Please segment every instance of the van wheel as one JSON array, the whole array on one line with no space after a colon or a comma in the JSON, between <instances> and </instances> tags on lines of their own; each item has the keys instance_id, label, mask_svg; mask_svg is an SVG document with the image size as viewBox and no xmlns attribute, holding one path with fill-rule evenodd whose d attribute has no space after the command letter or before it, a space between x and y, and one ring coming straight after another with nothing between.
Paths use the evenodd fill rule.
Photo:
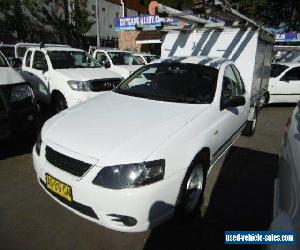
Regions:
<instances>
[{"instance_id":1,"label":"van wheel","mask_svg":"<svg viewBox=\"0 0 300 250\"><path fill-rule=\"evenodd\" d=\"M55 93L52 100L52 103L54 111L56 114L68 108L66 100L64 96L60 93Z\"/></svg>"},{"instance_id":2,"label":"van wheel","mask_svg":"<svg viewBox=\"0 0 300 250\"><path fill-rule=\"evenodd\" d=\"M200 212L199 209L203 199L204 190L206 182L206 177L203 165L199 163L195 163L189 168L182 182L177 200L177 205L175 213L178 218L183 219L187 219L196 215L197 212Z\"/></svg>"},{"instance_id":3,"label":"van wheel","mask_svg":"<svg viewBox=\"0 0 300 250\"><path fill-rule=\"evenodd\" d=\"M242 132L242 135L250 137L255 133L257 123L258 115L258 109L256 109L254 113L254 117L253 117L252 121L247 121L245 126Z\"/></svg>"}]
</instances>

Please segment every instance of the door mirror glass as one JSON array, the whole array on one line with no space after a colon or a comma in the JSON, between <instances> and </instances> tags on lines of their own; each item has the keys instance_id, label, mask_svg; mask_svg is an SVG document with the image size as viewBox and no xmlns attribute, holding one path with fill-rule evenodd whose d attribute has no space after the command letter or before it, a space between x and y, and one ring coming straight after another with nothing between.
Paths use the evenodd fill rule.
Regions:
<instances>
[{"instance_id":1,"label":"door mirror glass","mask_svg":"<svg viewBox=\"0 0 300 250\"><path fill-rule=\"evenodd\" d=\"M110 68L111 66L110 62L108 61L103 61L102 64L105 68Z\"/></svg>"},{"instance_id":2,"label":"door mirror glass","mask_svg":"<svg viewBox=\"0 0 300 250\"><path fill-rule=\"evenodd\" d=\"M20 68L22 65L22 60L19 58L13 58L12 60L12 64L13 68Z\"/></svg>"},{"instance_id":3,"label":"door mirror glass","mask_svg":"<svg viewBox=\"0 0 300 250\"><path fill-rule=\"evenodd\" d=\"M237 107L244 106L246 102L245 97L243 96L230 96L228 100L224 102L223 107L223 108L232 107Z\"/></svg>"}]
</instances>

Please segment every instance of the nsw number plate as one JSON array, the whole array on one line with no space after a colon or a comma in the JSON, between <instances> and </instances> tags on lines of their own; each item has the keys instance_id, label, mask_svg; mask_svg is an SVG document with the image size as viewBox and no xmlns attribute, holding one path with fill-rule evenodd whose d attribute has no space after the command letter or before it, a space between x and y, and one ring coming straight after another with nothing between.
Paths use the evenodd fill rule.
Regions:
<instances>
[{"instance_id":1,"label":"nsw number plate","mask_svg":"<svg viewBox=\"0 0 300 250\"><path fill-rule=\"evenodd\" d=\"M72 188L68 185L47 174L46 175L46 183L47 189L57 194L62 197L71 202L72 200Z\"/></svg>"}]
</instances>

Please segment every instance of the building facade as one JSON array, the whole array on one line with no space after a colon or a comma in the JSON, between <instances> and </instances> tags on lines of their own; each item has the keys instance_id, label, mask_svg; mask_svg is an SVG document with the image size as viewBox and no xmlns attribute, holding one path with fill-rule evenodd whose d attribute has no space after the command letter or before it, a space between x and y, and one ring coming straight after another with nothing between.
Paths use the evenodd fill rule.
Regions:
<instances>
[{"instance_id":1,"label":"building facade","mask_svg":"<svg viewBox=\"0 0 300 250\"><path fill-rule=\"evenodd\" d=\"M98 0L98 8L100 23L100 35L101 39L109 39L118 38L118 33L115 29L114 24L116 18L122 17L123 13L123 8L122 1L124 4L124 16L138 16L142 14L147 14L147 7L140 4L138 0ZM88 0L88 8L91 13L93 13L93 19L95 22L91 28L89 32L87 32L87 36L97 36L96 17L96 0Z\"/></svg>"}]
</instances>

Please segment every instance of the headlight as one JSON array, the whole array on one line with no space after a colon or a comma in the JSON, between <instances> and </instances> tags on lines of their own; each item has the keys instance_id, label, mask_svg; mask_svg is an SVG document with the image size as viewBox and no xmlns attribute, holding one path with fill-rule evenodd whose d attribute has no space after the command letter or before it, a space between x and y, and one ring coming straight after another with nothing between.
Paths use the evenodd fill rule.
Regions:
<instances>
[{"instance_id":1,"label":"headlight","mask_svg":"<svg viewBox=\"0 0 300 250\"><path fill-rule=\"evenodd\" d=\"M93 185L94 184L107 188L114 189L119 189L136 187L153 183L163 179L165 171L165 160L156 160L154 161L122 165L118 165L109 167L103 167L97 175L93 181Z\"/></svg>"},{"instance_id":2,"label":"headlight","mask_svg":"<svg viewBox=\"0 0 300 250\"><path fill-rule=\"evenodd\" d=\"M90 91L90 83L87 81L76 81L72 80L67 82L71 89L77 91Z\"/></svg>"},{"instance_id":3,"label":"headlight","mask_svg":"<svg viewBox=\"0 0 300 250\"><path fill-rule=\"evenodd\" d=\"M16 85L18 86L14 86L11 93L10 101L13 102L17 102L25 99L29 97L33 97L33 93L31 87L28 85Z\"/></svg>"},{"instance_id":4,"label":"headlight","mask_svg":"<svg viewBox=\"0 0 300 250\"><path fill-rule=\"evenodd\" d=\"M41 144L42 144L41 135L40 133L37 139L35 147L37 155L40 156Z\"/></svg>"}]
</instances>

